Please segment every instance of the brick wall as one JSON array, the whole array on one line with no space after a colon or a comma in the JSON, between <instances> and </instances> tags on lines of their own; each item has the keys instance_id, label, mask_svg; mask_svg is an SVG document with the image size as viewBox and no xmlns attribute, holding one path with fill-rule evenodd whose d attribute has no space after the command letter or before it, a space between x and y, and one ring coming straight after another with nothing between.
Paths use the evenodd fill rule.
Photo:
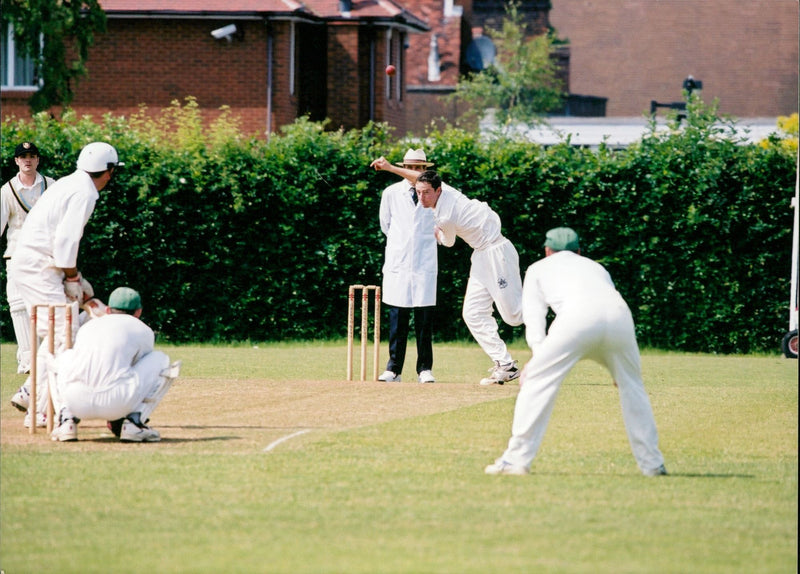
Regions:
<instances>
[{"instance_id":1,"label":"brick wall","mask_svg":"<svg viewBox=\"0 0 800 574\"><path fill-rule=\"evenodd\" d=\"M690 74L703 81L702 97L706 102L718 97L721 112L740 117L770 117L789 114L798 110L798 0L619 0L607 1L585 0L553 0L550 21L561 37L570 40L570 85L572 93L607 97L607 116L639 116L648 109L651 100L666 102L682 100L682 82Z\"/></svg>"},{"instance_id":2,"label":"brick wall","mask_svg":"<svg viewBox=\"0 0 800 574\"><path fill-rule=\"evenodd\" d=\"M219 116L221 106L229 106L241 118L245 132L263 135L267 125L267 75L266 26L261 22L236 22L243 35L241 40L216 40L210 34L211 30L224 26L231 21L201 20L108 19L108 33L97 36L87 65L89 74L78 82L71 107L81 114L88 114L98 118L110 111L118 115L136 113L143 104L153 113L170 106L173 101L184 103L187 97L195 97L206 118L213 119ZM273 110L274 121L291 116L291 110ZM286 83L286 71L277 66L276 78Z\"/></svg>"},{"instance_id":3,"label":"brick wall","mask_svg":"<svg viewBox=\"0 0 800 574\"><path fill-rule=\"evenodd\" d=\"M361 98L359 83L355 81L341 82L341 78L356 78L358 67L359 54L358 35L357 28L350 26L330 26L328 33L328 61L329 65L327 82L328 96L328 117L331 121L333 127L342 127L346 129L357 127Z\"/></svg>"},{"instance_id":4,"label":"brick wall","mask_svg":"<svg viewBox=\"0 0 800 574\"><path fill-rule=\"evenodd\" d=\"M404 68L405 62L403 42L406 35L397 30L384 30L379 31L374 37L375 58L374 73L374 118L380 118L396 128L400 134L405 131L406 121L406 102L407 96L401 73L397 73L393 76L388 76L385 71L387 65L391 64L399 71ZM368 100L370 71L368 65L363 68L361 76L365 81L365 106L363 106L362 124L366 122L369 118ZM368 64L369 52L369 38L362 34L362 47L365 64Z\"/></svg>"}]
</instances>

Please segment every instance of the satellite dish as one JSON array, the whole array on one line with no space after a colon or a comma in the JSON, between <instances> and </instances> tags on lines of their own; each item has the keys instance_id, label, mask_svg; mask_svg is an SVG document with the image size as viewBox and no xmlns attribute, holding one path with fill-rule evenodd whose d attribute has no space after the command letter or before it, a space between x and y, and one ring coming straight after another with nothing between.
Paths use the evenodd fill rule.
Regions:
<instances>
[{"instance_id":1,"label":"satellite dish","mask_svg":"<svg viewBox=\"0 0 800 574\"><path fill-rule=\"evenodd\" d=\"M494 63L496 54L496 49L491 39L486 36L478 36L471 41L466 50L466 62L469 68L474 71L481 71Z\"/></svg>"}]
</instances>

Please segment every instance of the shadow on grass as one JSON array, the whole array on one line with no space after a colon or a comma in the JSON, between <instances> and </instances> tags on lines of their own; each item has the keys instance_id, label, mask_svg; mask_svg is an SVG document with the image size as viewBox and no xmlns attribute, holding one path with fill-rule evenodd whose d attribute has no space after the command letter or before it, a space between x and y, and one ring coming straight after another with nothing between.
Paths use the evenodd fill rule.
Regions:
<instances>
[{"instance_id":1,"label":"shadow on grass","mask_svg":"<svg viewBox=\"0 0 800 574\"><path fill-rule=\"evenodd\" d=\"M672 477L687 478L739 478L752 479L757 477L751 474L733 474L711 473L677 473L671 472L665 477L656 477L658 478L667 479Z\"/></svg>"},{"instance_id":2,"label":"shadow on grass","mask_svg":"<svg viewBox=\"0 0 800 574\"><path fill-rule=\"evenodd\" d=\"M111 436L103 436L94 438L82 439L76 442L91 443L97 443L106 444L117 443L123 445L152 444L156 445L166 443L171 444L186 443L209 442L239 440L243 437L235 436L198 437L196 438L176 438L162 437L160 441L151 443L133 442L122 442L119 438Z\"/></svg>"}]
</instances>

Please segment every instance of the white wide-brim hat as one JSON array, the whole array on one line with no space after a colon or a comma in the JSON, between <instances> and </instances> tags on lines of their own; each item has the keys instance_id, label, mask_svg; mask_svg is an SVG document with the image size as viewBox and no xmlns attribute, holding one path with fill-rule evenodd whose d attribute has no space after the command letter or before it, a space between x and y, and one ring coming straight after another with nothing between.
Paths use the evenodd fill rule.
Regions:
<instances>
[{"instance_id":1,"label":"white wide-brim hat","mask_svg":"<svg viewBox=\"0 0 800 574\"><path fill-rule=\"evenodd\" d=\"M427 160L426 155L422 148L415 150L409 148L405 154L402 162L395 164L401 166L408 165L419 166L421 165L427 167L435 165Z\"/></svg>"}]
</instances>

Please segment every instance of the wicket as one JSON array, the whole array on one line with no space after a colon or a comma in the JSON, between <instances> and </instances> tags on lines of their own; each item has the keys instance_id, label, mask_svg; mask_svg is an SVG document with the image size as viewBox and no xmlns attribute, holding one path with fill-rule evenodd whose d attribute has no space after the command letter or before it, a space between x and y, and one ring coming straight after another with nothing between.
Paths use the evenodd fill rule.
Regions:
<instances>
[{"instance_id":1,"label":"wicket","mask_svg":"<svg viewBox=\"0 0 800 574\"><path fill-rule=\"evenodd\" d=\"M360 368L361 382L366 380L367 345L368 339L369 290L374 290L374 340L373 363L373 380L377 382L379 369L380 321L381 287L374 285L350 285L348 296L348 321L347 344L347 381L353 380L353 356L355 321L355 290L361 290L362 294L361 323L361 359Z\"/></svg>"},{"instance_id":2,"label":"wicket","mask_svg":"<svg viewBox=\"0 0 800 574\"><path fill-rule=\"evenodd\" d=\"M31 367L30 371L31 381L30 400L28 411L31 417L31 422L29 430L30 434L36 434L38 360L37 359L39 341L37 330L38 308L48 308L48 350L51 355L55 355L55 326L56 308L63 308L65 319L65 344L67 349L72 348L72 320L73 308L71 303L63 303L61 304L42 304L34 305L31 311ZM54 410L51 393L48 393L48 401L46 415L47 433L52 432L54 424Z\"/></svg>"}]
</instances>

